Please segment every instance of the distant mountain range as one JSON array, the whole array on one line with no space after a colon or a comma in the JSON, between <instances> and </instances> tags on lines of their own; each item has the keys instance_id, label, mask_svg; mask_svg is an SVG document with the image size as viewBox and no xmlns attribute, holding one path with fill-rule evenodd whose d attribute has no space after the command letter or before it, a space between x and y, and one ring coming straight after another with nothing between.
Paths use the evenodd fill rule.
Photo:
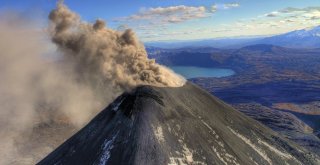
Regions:
<instances>
[{"instance_id":1,"label":"distant mountain range","mask_svg":"<svg viewBox=\"0 0 320 165\"><path fill-rule=\"evenodd\" d=\"M298 30L283 34L270 37L259 40L255 42L252 43L256 44L258 43L261 44L271 44L279 46L289 47L298 48L319 48L320 46L320 26L315 27L310 29L306 29Z\"/></svg>"},{"instance_id":2,"label":"distant mountain range","mask_svg":"<svg viewBox=\"0 0 320 165\"><path fill-rule=\"evenodd\" d=\"M200 40L186 41L180 41L152 42L148 42L144 44L148 47L152 46L157 47L166 48L193 47L203 47L226 48L238 48L247 46L251 45L262 44L270 44L278 46L286 47L291 48L320 48L320 26L316 26L316 27L294 31L283 34L272 36L266 37L244 38L235 38L213 39Z\"/></svg>"},{"instance_id":3,"label":"distant mountain range","mask_svg":"<svg viewBox=\"0 0 320 165\"><path fill-rule=\"evenodd\" d=\"M239 48L250 44L246 44L248 43L254 43L252 42L262 39L260 38L226 38L222 39L213 39L199 40L179 41L165 41L153 42L149 42L145 43L145 44L147 48L149 47L168 48L170 49L175 48L195 47L197 48L200 47L205 47L224 48Z\"/></svg>"}]
</instances>

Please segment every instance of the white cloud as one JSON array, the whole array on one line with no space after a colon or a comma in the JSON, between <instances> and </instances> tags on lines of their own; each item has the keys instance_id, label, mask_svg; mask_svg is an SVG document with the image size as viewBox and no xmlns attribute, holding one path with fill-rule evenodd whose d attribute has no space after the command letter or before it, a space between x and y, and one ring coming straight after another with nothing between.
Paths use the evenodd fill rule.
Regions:
<instances>
[{"instance_id":1,"label":"white cloud","mask_svg":"<svg viewBox=\"0 0 320 165\"><path fill-rule=\"evenodd\" d=\"M287 8L280 10L268 13L264 15L260 15L250 18L243 18L238 21L232 23L224 24L218 24L213 26L203 27L197 27L200 29L190 28L183 29L180 31L170 32L159 35L167 40L179 38L190 39L210 38L223 37L258 36L266 36L284 33L291 31L320 25L320 8L316 7L308 7L306 8ZM219 7L218 10L223 8Z\"/></svg>"},{"instance_id":2,"label":"white cloud","mask_svg":"<svg viewBox=\"0 0 320 165\"><path fill-rule=\"evenodd\" d=\"M229 29L231 31L223 35L238 35L242 34L247 35L270 35L282 33L286 32L320 25L320 7L307 7L305 8L287 8L280 10L271 12L263 15L264 16L259 16L246 20L242 20L224 27L225 29Z\"/></svg>"},{"instance_id":3,"label":"white cloud","mask_svg":"<svg viewBox=\"0 0 320 165\"><path fill-rule=\"evenodd\" d=\"M212 5L211 8L211 12L216 12L218 8L217 5Z\"/></svg>"},{"instance_id":4,"label":"white cloud","mask_svg":"<svg viewBox=\"0 0 320 165\"><path fill-rule=\"evenodd\" d=\"M203 6L194 7L196 6L189 6L181 5L179 6L160 7L154 8L150 8L142 10L136 14L118 19L115 20L120 21L147 21L161 23L178 23L196 19L205 18L210 16L216 10L210 9L212 10L208 10Z\"/></svg>"},{"instance_id":5,"label":"white cloud","mask_svg":"<svg viewBox=\"0 0 320 165\"><path fill-rule=\"evenodd\" d=\"M226 3L225 5L224 3L224 8L227 9L240 7L240 4L238 3Z\"/></svg>"},{"instance_id":6,"label":"white cloud","mask_svg":"<svg viewBox=\"0 0 320 165\"><path fill-rule=\"evenodd\" d=\"M289 7L279 11L281 13L289 13L289 14L305 12L320 11L320 7L316 6L314 7L299 8L295 8Z\"/></svg>"},{"instance_id":7,"label":"white cloud","mask_svg":"<svg viewBox=\"0 0 320 165\"><path fill-rule=\"evenodd\" d=\"M278 11L276 11L269 13L265 14L266 17L289 17L287 16L294 17L298 17L305 16L306 18L310 18L319 16L320 11L320 7L313 7L299 8L295 8L289 7Z\"/></svg>"},{"instance_id":8,"label":"white cloud","mask_svg":"<svg viewBox=\"0 0 320 165\"><path fill-rule=\"evenodd\" d=\"M251 18L244 18L240 21L226 24L228 25L218 24L213 24L209 26L199 26L192 24L188 21L192 21L211 17L220 10L227 10L241 6L235 3L231 3L229 4L217 4L210 6L184 6L186 5L164 7L148 8L142 9L138 12L129 16L116 19L120 25L122 24L126 24L137 32L140 38L145 41L185 39L189 39L221 37L246 36L253 35L268 35L287 32L292 30L301 29L307 27L315 26L320 24L320 7L294 8L287 8ZM128 26L123 26L119 29L126 28Z\"/></svg>"}]
</instances>

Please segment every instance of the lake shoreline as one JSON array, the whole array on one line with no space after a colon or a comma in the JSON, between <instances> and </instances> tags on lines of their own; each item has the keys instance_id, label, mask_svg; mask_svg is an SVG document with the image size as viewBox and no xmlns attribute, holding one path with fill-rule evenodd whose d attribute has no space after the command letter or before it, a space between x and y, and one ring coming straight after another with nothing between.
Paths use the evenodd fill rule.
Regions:
<instances>
[{"instance_id":1,"label":"lake shoreline","mask_svg":"<svg viewBox=\"0 0 320 165\"><path fill-rule=\"evenodd\" d=\"M235 71L231 70L233 69L210 67L205 67L187 66L167 66L175 72L181 75L187 79L204 77L205 78L210 78L214 77L215 78L219 78L231 76L235 74Z\"/></svg>"}]
</instances>

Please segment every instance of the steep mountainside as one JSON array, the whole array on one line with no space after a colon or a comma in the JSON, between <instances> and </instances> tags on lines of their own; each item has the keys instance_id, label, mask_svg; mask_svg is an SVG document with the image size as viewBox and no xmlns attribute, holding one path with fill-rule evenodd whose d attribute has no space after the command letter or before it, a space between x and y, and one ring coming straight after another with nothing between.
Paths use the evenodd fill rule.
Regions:
<instances>
[{"instance_id":1,"label":"steep mountainside","mask_svg":"<svg viewBox=\"0 0 320 165\"><path fill-rule=\"evenodd\" d=\"M182 87L176 88L159 88L147 86L139 87L131 93L123 94L97 116L85 127L50 154L39 163L44 165L53 164L149 164L241 164L247 165L256 164L319 164L320 160L308 151L287 140L263 125L235 110L215 97L194 85L188 83Z\"/></svg>"}]
</instances>

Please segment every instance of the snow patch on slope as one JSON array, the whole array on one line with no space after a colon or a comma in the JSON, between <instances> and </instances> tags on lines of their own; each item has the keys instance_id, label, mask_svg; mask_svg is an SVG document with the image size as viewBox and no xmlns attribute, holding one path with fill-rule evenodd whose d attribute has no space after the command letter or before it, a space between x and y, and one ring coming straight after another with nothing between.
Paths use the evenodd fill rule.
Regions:
<instances>
[{"instance_id":1,"label":"snow patch on slope","mask_svg":"<svg viewBox=\"0 0 320 165\"><path fill-rule=\"evenodd\" d=\"M269 147L269 150L275 153L281 157L282 158L288 159L288 160L290 159L295 161L299 164L303 164L291 155L287 153L285 153L272 146L266 142L261 140L262 139L258 139L258 143L261 144L265 145L268 149ZM288 164L287 162L284 163Z\"/></svg>"},{"instance_id":2,"label":"snow patch on slope","mask_svg":"<svg viewBox=\"0 0 320 165\"><path fill-rule=\"evenodd\" d=\"M219 159L226 165L232 164L239 165L239 163L237 161L236 157L233 156L226 151L223 141L219 140L221 139L218 134L214 131L212 127L208 126L210 125L205 122L205 121L201 119L201 122L209 129L210 133L214 136L215 140L215 142L219 145L217 146L213 145L212 148L213 150L216 154Z\"/></svg>"},{"instance_id":3,"label":"snow patch on slope","mask_svg":"<svg viewBox=\"0 0 320 165\"><path fill-rule=\"evenodd\" d=\"M283 158L289 159L293 158L292 156L279 150L274 147L270 145L266 142L261 140L262 139L258 139L258 143L261 144L265 145L267 147L272 151L275 152L275 153Z\"/></svg>"},{"instance_id":4,"label":"snow patch on slope","mask_svg":"<svg viewBox=\"0 0 320 165\"><path fill-rule=\"evenodd\" d=\"M251 141L251 140L242 135L234 130L232 128L228 127L230 131L242 140L247 144L254 150L265 160L269 163L268 164L272 165L272 161L271 160L266 153L266 152L257 146L252 142Z\"/></svg>"},{"instance_id":5,"label":"snow patch on slope","mask_svg":"<svg viewBox=\"0 0 320 165\"><path fill-rule=\"evenodd\" d=\"M192 150L188 148L186 144L183 144L183 148L182 153L178 152L175 152L181 156L177 157L171 157L169 158L170 162L169 161L168 165L206 165L206 163L198 161L193 160L193 155ZM183 143L181 139L178 141L182 144Z\"/></svg>"},{"instance_id":6,"label":"snow patch on slope","mask_svg":"<svg viewBox=\"0 0 320 165\"><path fill-rule=\"evenodd\" d=\"M153 131L156 138L160 143L163 143L165 141L162 128L161 126L159 126L155 127L157 128L153 127Z\"/></svg>"},{"instance_id":7,"label":"snow patch on slope","mask_svg":"<svg viewBox=\"0 0 320 165\"><path fill-rule=\"evenodd\" d=\"M193 160L193 155L191 149L190 150L184 142L183 141L183 136L182 139L180 139L178 140L183 149L182 152L175 152L180 156L178 157L170 157L170 163L168 164L172 165L176 165L174 164L181 165L186 165L190 164L195 163Z\"/></svg>"},{"instance_id":8,"label":"snow patch on slope","mask_svg":"<svg viewBox=\"0 0 320 165\"><path fill-rule=\"evenodd\" d=\"M199 161L194 160L194 155L192 154L197 152L193 150L189 148L188 148L187 144L184 140L184 135L179 135L178 130L179 132L181 130L181 126L178 124L176 124L175 127L176 127L178 131L177 131L176 132L174 128L170 128L168 124L168 128L169 132L178 137L179 137L178 142L182 148L182 151L175 151L175 154L171 153L169 158L170 162L169 161L168 165L206 165L206 163Z\"/></svg>"},{"instance_id":9,"label":"snow patch on slope","mask_svg":"<svg viewBox=\"0 0 320 165\"><path fill-rule=\"evenodd\" d=\"M111 155L111 150L112 150L114 146L113 143L117 136L119 132L117 134L113 136L111 140L106 139L103 144L102 149L103 150L99 163L99 165L106 165L107 162Z\"/></svg>"}]
</instances>

